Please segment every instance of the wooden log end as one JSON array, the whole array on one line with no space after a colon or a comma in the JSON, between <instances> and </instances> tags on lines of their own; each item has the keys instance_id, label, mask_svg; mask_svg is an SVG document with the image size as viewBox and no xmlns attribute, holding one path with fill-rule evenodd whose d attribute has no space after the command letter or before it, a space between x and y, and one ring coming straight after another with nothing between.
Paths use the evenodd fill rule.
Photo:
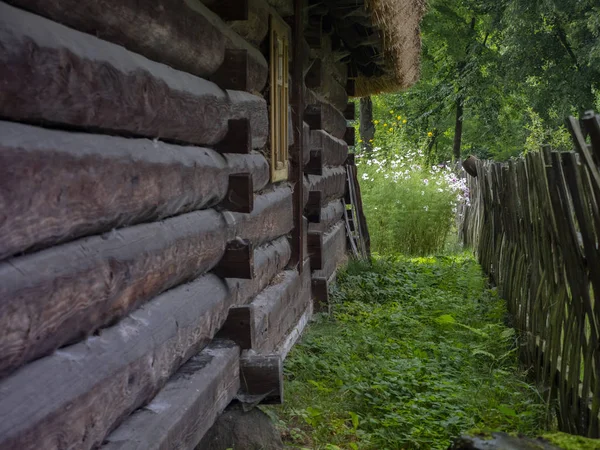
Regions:
<instances>
[{"instance_id":1,"label":"wooden log end","mask_svg":"<svg viewBox=\"0 0 600 450\"><path fill-rule=\"evenodd\" d=\"M221 88L225 90L250 91L249 60L248 51L245 49L226 49L223 62L219 68L209 79Z\"/></svg>"},{"instance_id":2,"label":"wooden log end","mask_svg":"<svg viewBox=\"0 0 600 450\"><path fill-rule=\"evenodd\" d=\"M312 278L311 283L312 295L314 303L314 310L317 312L322 312L328 310L329 299L328 280L324 278Z\"/></svg>"},{"instance_id":3,"label":"wooden log end","mask_svg":"<svg viewBox=\"0 0 600 450\"><path fill-rule=\"evenodd\" d=\"M344 117L348 120L355 120L356 116L356 110L355 105L353 102L349 102L346 107L344 111Z\"/></svg>"},{"instance_id":4,"label":"wooden log end","mask_svg":"<svg viewBox=\"0 0 600 450\"><path fill-rule=\"evenodd\" d=\"M310 68L307 73L305 79L305 86L310 89L314 89L319 88L322 84L322 64L321 59L315 59L312 63Z\"/></svg>"},{"instance_id":5,"label":"wooden log end","mask_svg":"<svg viewBox=\"0 0 600 450\"><path fill-rule=\"evenodd\" d=\"M248 118L243 118L239 119L228 119L228 130L226 135L215 147L217 151L224 153L246 154L250 154L252 150L252 137L250 121Z\"/></svg>"},{"instance_id":6,"label":"wooden log end","mask_svg":"<svg viewBox=\"0 0 600 450\"><path fill-rule=\"evenodd\" d=\"M308 196L308 200L305 209L306 216L309 222L315 223L320 222L321 218L322 200L322 191L310 191Z\"/></svg>"},{"instance_id":7,"label":"wooden log end","mask_svg":"<svg viewBox=\"0 0 600 450\"><path fill-rule=\"evenodd\" d=\"M322 269L323 263L323 234L320 232L309 232L307 236L307 242L308 252L310 259L310 266L311 270L318 270Z\"/></svg>"},{"instance_id":8,"label":"wooden log end","mask_svg":"<svg viewBox=\"0 0 600 450\"><path fill-rule=\"evenodd\" d=\"M348 79L346 85L346 91L349 97L350 96L355 96L356 89L355 88L355 80L353 79Z\"/></svg>"},{"instance_id":9,"label":"wooden log end","mask_svg":"<svg viewBox=\"0 0 600 450\"><path fill-rule=\"evenodd\" d=\"M347 165L351 166L355 166L355 154L353 153L349 153L344 164Z\"/></svg>"},{"instance_id":10,"label":"wooden log end","mask_svg":"<svg viewBox=\"0 0 600 450\"><path fill-rule=\"evenodd\" d=\"M280 356L276 354L262 355L252 355L247 352L243 352L240 361L240 389L237 398L244 403L281 404L283 401L283 362Z\"/></svg>"},{"instance_id":11,"label":"wooden log end","mask_svg":"<svg viewBox=\"0 0 600 450\"><path fill-rule=\"evenodd\" d=\"M218 338L230 340L236 343L243 350L252 348L253 340L252 327L254 323L254 319L253 308L248 305L242 305L244 306L232 307L229 309L227 318L217 335Z\"/></svg>"},{"instance_id":12,"label":"wooden log end","mask_svg":"<svg viewBox=\"0 0 600 450\"><path fill-rule=\"evenodd\" d=\"M226 196L222 203L222 205L230 211L242 213L252 213L254 206L253 181L251 173L230 174Z\"/></svg>"},{"instance_id":13,"label":"wooden log end","mask_svg":"<svg viewBox=\"0 0 600 450\"><path fill-rule=\"evenodd\" d=\"M221 17L225 21L247 21L249 18L249 0L219 0L209 4L208 8Z\"/></svg>"},{"instance_id":14,"label":"wooden log end","mask_svg":"<svg viewBox=\"0 0 600 450\"><path fill-rule=\"evenodd\" d=\"M314 149L310 151L310 157L308 163L304 166L304 173L306 174L317 175L322 176L323 172L323 154L322 149Z\"/></svg>"},{"instance_id":15,"label":"wooden log end","mask_svg":"<svg viewBox=\"0 0 600 450\"><path fill-rule=\"evenodd\" d=\"M345 142L350 146L355 146L356 137L356 131L354 127L347 127L346 130L344 137Z\"/></svg>"},{"instance_id":16,"label":"wooden log end","mask_svg":"<svg viewBox=\"0 0 600 450\"><path fill-rule=\"evenodd\" d=\"M314 105L307 109L304 115L304 120L309 126L310 130L317 130L323 128L322 119L322 110L320 105Z\"/></svg>"},{"instance_id":17,"label":"wooden log end","mask_svg":"<svg viewBox=\"0 0 600 450\"><path fill-rule=\"evenodd\" d=\"M252 244L241 239L238 239L227 243L224 255L213 270L215 274L223 278L254 279L254 253Z\"/></svg>"}]
</instances>

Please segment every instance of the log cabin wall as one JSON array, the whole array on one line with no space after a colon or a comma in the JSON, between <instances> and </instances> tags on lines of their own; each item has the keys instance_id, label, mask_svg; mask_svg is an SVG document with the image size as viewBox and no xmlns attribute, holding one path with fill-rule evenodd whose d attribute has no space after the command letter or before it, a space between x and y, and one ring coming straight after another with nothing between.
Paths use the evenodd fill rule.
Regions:
<instances>
[{"instance_id":1,"label":"log cabin wall","mask_svg":"<svg viewBox=\"0 0 600 450\"><path fill-rule=\"evenodd\" d=\"M336 105L320 100L309 104L320 108L323 126L302 128L305 143L322 139L322 173L304 177L310 192L319 192L325 214L318 230L323 252L319 268L302 248L308 241L306 220L294 213L294 199L303 207L303 183L270 182L269 135L269 70L266 25L269 15L291 17L294 4L280 0L273 6L262 1L78 0L9 0L0 4L0 237L0 449L155 449L194 448L222 409L235 398L250 402L282 402L282 362L312 314L311 277L328 280L343 257L339 221L331 217L344 191L345 122ZM315 155L289 135L290 159L303 166Z\"/></svg>"},{"instance_id":2,"label":"log cabin wall","mask_svg":"<svg viewBox=\"0 0 600 450\"><path fill-rule=\"evenodd\" d=\"M312 293L316 310L327 309L329 286L335 279L337 269L347 261L346 231L344 221L346 182L346 164L350 145L354 146L354 128L348 126L347 119L353 118L354 104L347 101L352 93L353 80L348 78L348 65L340 60L340 54L333 47L336 38L331 27L327 25L328 8L324 3L309 9L309 18L306 25L306 42L309 49L305 65L305 105L305 127L307 134L309 160L305 168L305 188L307 192L305 214L309 221L308 234L308 249L310 256Z\"/></svg>"}]
</instances>

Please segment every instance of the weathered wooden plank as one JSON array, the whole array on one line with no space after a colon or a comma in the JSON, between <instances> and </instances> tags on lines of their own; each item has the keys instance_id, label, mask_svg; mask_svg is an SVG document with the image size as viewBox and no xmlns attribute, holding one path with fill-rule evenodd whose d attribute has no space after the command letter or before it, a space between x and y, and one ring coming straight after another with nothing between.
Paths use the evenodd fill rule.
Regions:
<instances>
[{"instance_id":1,"label":"weathered wooden plank","mask_svg":"<svg viewBox=\"0 0 600 450\"><path fill-rule=\"evenodd\" d=\"M225 212L223 214L229 229L228 234L232 240L238 237L251 242L257 245L270 241L288 233L293 228L292 191L288 185L282 185L256 196L254 202L254 208L252 213L248 214Z\"/></svg>"},{"instance_id":2,"label":"weathered wooden plank","mask_svg":"<svg viewBox=\"0 0 600 450\"><path fill-rule=\"evenodd\" d=\"M323 151L323 164L330 166L340 166L344 164L348 155L348 146L346 142L341 139L336 138L323 130L311 130L310 148L321 148Z\"/></svg>"},{"instance_id":3,"label":"weathered wooden plank","mask_svg":"<svg viewBox=\"0 0 600 450\"><path fill-rule=\"evenodd\" d=\"M0 383L0 448L27 450L31 449L72 448L87 450L99 447L108 433L117 426L132 412L150 401L178 368L207 344L225 319L230 300L227 289L222 280L213 275L205 275L191 283L166 292L140 308L117 324L82 342L62 349L49 356L33 362Z\"/></svg>"},{"instance_id":4,"label":"weathered wooden plank","mask_svg":"<svg viewBox=\"0 0 600 450\"><path fill-rule=\"evenodd\" d=\"M124 47L148 58L168 65L180 70L202 77L212 74L222 64L225 47L225 37L219 27L203 15L199 7L194 14L183 1L151 0L141 3L135 0L105 0L93 1L67 0L8 0L11 4L49 18L72 28Z\"/></svg>"},{"instance_id":5,"label":"weathered wooden plank","mask_svg":"<svg viewBox=\"0 0 600 450\"><path fill-rule=\"evenodd\" d=\"M346 235L344 223L340 221L329 230L323 234L322 257L322 268L313 272L313 278L323 278L327 279L331 277L340 265L344 264L347 258L346 251Z\"/></svg>"},{"instance_id":6,"label":"weathered wooden plank","mask_svg":"<svg viewBox=\"0 0 600 450\"><path fill-rule=\"evenodd\" d=\"M45 355L66 344L77 340L114 321L161 292L194 278L216 265L224 253L228 230L222 216L212 209L183 215L155 223L140 225L113 231L105 235L86 238L29 255L12 259L0 264L0 374L5 375L26 362Z\"/></svg>"},{"instance_id":7,"label":"weathered wooden plank","mask_svg":"<svg viewBox=\"0 0 600 450\"><path fill-rule=\"evenodd\" d=\"M321 209L319 222L313 222L309 223L309 231L314 232L325 232L331 228L336 223L342 219L345 206L341 200L337 199L330 202L322 207Z\"/></svg>"},{"instance_id":8,"label":"weathered wooden plank","mask_svg":"<svg viewBox=\"0 0 600 450\"><path fill-rule=\"evenodd\" d=\"M309 187L310 191L321 191L322 195L321 199L324 204L332 200L343 197L345 193L346 175L346 170L342 167L327 167L323 169L323 176L308 175Z\"/></svg>"},{"instance_id":9,"label":"weathered wooden plank","mask_svg":"<svg viewBox=\"0 0 600 450\"><path fill-rule=\"evenodd\" d=\"M240 348L228 341L213 341L198 354L194 356L175 373L152 401L144 407L136 411L121 425L106 438L101 450L170 450L176 448L194 448L208 430L216 418L236 395L240 387L239 374L239 364Z\"/></svg>"},{"instance_id":10,"label":"weathered wooden plank","mask_svg":"<svg viewBox=\"0 0 600 450\"><path fill-rule=\"evenodd\" d=\"M255 190L263 189L269 178L268 162L261 154L243 155L220 155L210 149L170 145L162 142L50 130L21 124L0 121L0 208L4 213L0 218L0 260L35 247L41 248L110 229L158 219L212 206L224 199L229 186L228 178L232 173L246 172L252 175Z\"/></svg>"}]
</instances>

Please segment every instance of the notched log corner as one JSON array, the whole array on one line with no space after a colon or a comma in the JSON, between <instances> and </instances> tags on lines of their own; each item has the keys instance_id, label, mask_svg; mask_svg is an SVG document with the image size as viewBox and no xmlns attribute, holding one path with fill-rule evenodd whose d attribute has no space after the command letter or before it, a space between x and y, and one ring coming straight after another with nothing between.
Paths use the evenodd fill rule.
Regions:
<instances>
[{"instance_id":1,"label":"notched log corner","mask_svg":"<svg viewBox=\"0 0 600 450\"><path fill-rule=\"evenodd\" d=\"M254 279L254 255L253 246L250 242L240 239L227 243L224 255L213 270L215 274L223 278Z\"/></svg>"},{"instance_id":2,"label":"notched log corner","mask_svg":"<svg viewBox=\"0 0 600 450\"><path fill-rule=\"evenodd\" d=\"M239 173L229 175L229 181L226 196L222 203L222 206L233 212L246 213L252 213L254 206L253 181L251 173Z\"/></svg>"},{"instance_id":3,"label":"notched log corner","mask_svg":"<svg viewBox=\"0 0 600 450\"><path fill-rule=\"evenodd\" d=\"M228 119L228 130L224 138L220 142L216 144L215 149L220 152L225 153L246 154L250 154L252 150L252 135L250 121L246 118L242 118L238 119Z\"/></svg>"}]
</instances>

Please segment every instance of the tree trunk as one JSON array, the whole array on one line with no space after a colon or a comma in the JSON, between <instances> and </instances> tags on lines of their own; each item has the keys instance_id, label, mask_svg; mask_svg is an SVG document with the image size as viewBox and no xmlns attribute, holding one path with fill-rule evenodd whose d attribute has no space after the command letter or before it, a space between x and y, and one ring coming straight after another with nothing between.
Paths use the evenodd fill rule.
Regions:
<instances>
[{"instance_id":1,"label":"tree trunk","mask_svg":"<svg viewBox=\"0 0 600 450\"><path fill-rule=\"evenodd\" d=\"M373 122L373 104L370 96L368 97L364 97L360 99L360 125L359 127L360 137L363 142L363 147L367 153L372 151L372 141L375 135L375 126Z\"/></svg>"},{"instance_id":2,"label":"tree trunk","mask_svg":"<svg viewBox=\"0 0 600 450\"><path fill-rule=\"evenodd\" d=\"M456 102L456 113L455 130L453 148L453 157L455 161L460 161L461 155L462 128L463 122L463 104L464 100L462 96L459 96Z\"/></svg>"}]
</instances>

